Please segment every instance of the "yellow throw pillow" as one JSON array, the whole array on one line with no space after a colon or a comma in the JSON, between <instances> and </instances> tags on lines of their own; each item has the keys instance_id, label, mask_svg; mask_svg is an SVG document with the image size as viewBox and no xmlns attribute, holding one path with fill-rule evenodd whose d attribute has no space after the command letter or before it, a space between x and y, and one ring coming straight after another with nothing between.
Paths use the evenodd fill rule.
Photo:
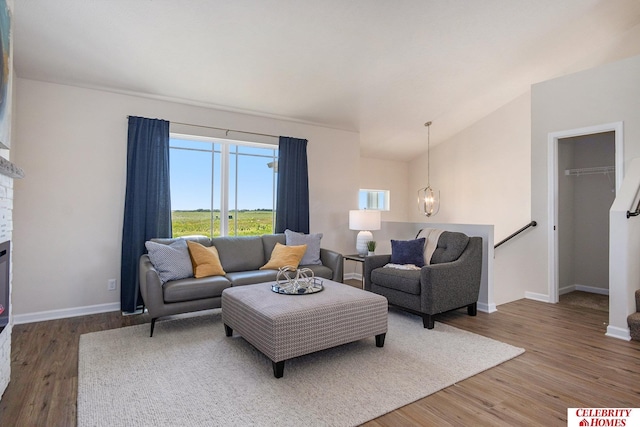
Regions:
<instances>
[{"instance_id":1,"label":"yellow throw pillow","mask_svg":"<svg viewBox=\"0 0 640 427\"><path fill-rule=\"evenodd\" d=\"M290 266L297 268L301 260L305 253L307 246L307 244L295 246L287 246L283 245L278 242L272 252L269 262L260 268L260 270L269 269L278 269L285 266Z\"/></svg>"},{"instance_id":2,"label":"yellow throw pillow","mask_svg":"<svg viewBox=\"0 0 640 427\"><path fill-rule=\"evenodd\" d=\"M224 271L220 261L218 251L214 246L206 247L196 242L187 241L187 243L193 267L194 277L199 278L211 276L216 276L225 275L225 271Z\"/></svg>"}]
</instances>

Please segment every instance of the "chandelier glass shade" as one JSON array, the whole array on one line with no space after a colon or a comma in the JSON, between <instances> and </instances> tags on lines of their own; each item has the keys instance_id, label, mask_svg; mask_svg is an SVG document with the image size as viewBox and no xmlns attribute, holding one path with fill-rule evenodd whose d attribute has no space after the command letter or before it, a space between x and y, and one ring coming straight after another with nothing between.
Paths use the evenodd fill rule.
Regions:
<instances>
[{"instance_id":1,"label":"chandelier glass shade","mask_svg":"<svg viewBox=\"0 0 640 427\"><path fill-rule=\"evenodd\" d=\"M438 213L440 205L440 197L439 190L435 190L428 186L419 190L418 191L418 199L419 209L421 213L428 217L432 216Z\"/></svg>"},{"instance_id":2,"label":"chandelier glass shade","mask_svg":"<svg viewBox=\"0 0 640 427\"><path fill-rule=\"evenodd\" d=\"M430 134L429 130L432 123L431 121L424 123L428 130L427 161L427 186L418 190L418 209L424 216L430 217L438 213L440 206L440 194L439 190L432 189L429 182L430 162L429 148L430 142Z\"/></svg>"}]
</instances>

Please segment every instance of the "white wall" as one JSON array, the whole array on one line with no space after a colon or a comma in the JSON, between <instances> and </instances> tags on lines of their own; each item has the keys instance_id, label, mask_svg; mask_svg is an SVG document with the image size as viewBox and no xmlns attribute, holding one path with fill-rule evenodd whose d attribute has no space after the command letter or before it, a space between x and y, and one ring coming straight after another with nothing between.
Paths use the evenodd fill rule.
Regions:
<instances>
[{"instance_id":1,"label":"white wall","mask_svg":"<svg viewBox=\"0 0 640 427\"><path fill-rule=\"evenodd\" d=\"M14 280L13 298L16 321L27 321L119 309L119 292L107 291L107 279L120 277L120 254L126 171L127 116L132 115L277 135L284 135L308 139L310 186L310 231L324 233L323 246L347 253L352 241L348 228L348 211L356 204L359 181L359 134L294 122L222 111L159 100L21 79L16 79L16 116L14 161L25 169L26 177L15 185Z\"/></svg>"},{"instance_id":2,"label":"white wall","mask_svg":"<svg viewBox=\"0 0 640 427\"><path fill-rule=\"evenodd\" d=\"M631 159L640 156L640 55L582 72L537 84L532 87L532 124L531 163L532 176L532 216L539 221L540 233L531 234L529 241L531 253L531 259L538 267L533 274L530 291L539 295L549 297L549 229L554 226L549 221L548 182L549 158L548 147L548 137L549 133L583 128L622 121L624 125L624 157L625 171ZM622 314L628 310L629 306L625 300L622 308L611 306L610 315L616 310ZM640 285L640 276L630 278ZM616 284L610 282L610 292ZM611 247L615 246L617 242L611 241ZM630 290L626 294L629 299ZM618 318L617 323L622 323Z\"/></svg>"},{"instance_id":3,"label":"white wall","mask_svg":"<svg viewBox=\"0 0 640 427\"><path fill-rule=\"evenodd\" d=\"M412 222L472 224L489 224L494 226L494 241L498 242L536 218L531 218L530 156L531 126L530 93L525 93L450 139L432 148L430 180L432 187L441 190L441 211L431 219L420 215L414 199L409 200L408 210ZM527 278L522 271L532 267L521 260L529 259L529 247L523 240L527 235L539 232L534 228L528 230L518 238L496 249L493 270L494 275L493 296L496 304L501 304L524 297L529 286ZM425 154L410 163L409 191L415 191L426 185L426 170L427 158ZM433 122L431 132L437 132L437 117Z\"/></svg>"},{"instance_id":4,"label":"white wall","mask_svg":"<svg viewBox=\"0 0 640 427\"><path fill-rule=\"evenodd\" d=\"M408 178L409 174L407 162L367 158L360 158L360 188L369 189L390 190L390 211L381 211L381 217L382 221L407 221L409 216L407 208L410 199L413 200L408 193ZM353 209L358 209L356 198Z\"/></svg>"},{"instance_id":5,"label":"white wall","mask_svg":"<svg viewBox=\"0 0 640 427\"><path fill-rule=\"evenodd\" d=\"M624 150L625 166L632 158L640 156L640 57L632 58L534 85L532 91L532 216L539 219L539 226L543 232L537 233L531 243L535 258L540 264L540 271L536 286L532 291L547 294L548 282L546 275L548 267L548 230L550 226L548 216L548 146L548 133L581 128L620 121L624 121Z\"/></svg>"},{"instance_id":6,"label":"white wall","mask_svg":"<svg viewBox=\"0 0 640 427\"><path fill-rule=\"evenodd\" d=\"M495 224L495 241L499 241L530 221L530 93L525 93L450 139L431 148L431 163L430 182L432 187L440 190L441 196L440 212L426 222L469 224ZM415 191L426 185L427 171L427 156L425 154L410 163L409 187ZM420 215L414 201L408 209L411 222L425 222L425 217ZM431 127L432 135L437 132L437 117Z\"/></svg>"}]
</instances>

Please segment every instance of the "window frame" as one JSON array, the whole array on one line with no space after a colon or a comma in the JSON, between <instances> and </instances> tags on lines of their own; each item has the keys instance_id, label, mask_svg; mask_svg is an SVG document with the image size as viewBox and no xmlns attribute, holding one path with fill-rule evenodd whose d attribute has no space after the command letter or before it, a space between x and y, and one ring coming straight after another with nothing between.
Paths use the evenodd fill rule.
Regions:
<instances>
[{"instance_id":1,"label":"window frame","mask_svg":"<svg viewBox=\"0 0 640 427\"><path fill-rule=\"evenodd\" d=\"M239 162L242 156L261 157L277 164L278 156L278 145L266 143L195 135L174 132L170 132L169 158L171 159L171 150L197 151L211 153L211 187L209 207L210 215L209 236L214 237L216 231L214 227L215 218L214 209L214 197L217 190L220 194L220 236L238 236L238 194ZM277 168L272 171L272 186L271 229L275 230L277 191ZM210 144L210 149L205 149L178 147L171 145L174 140L206 143ZM240 147L256 148L268 150L272 150L272 154L266 155L239 152ZM220 155L220 169L219 184L216 185L216 173L215 157L216 153ZM229 215L232 211L236 213L233 217L233 234L229 234L231 228L229 222ZM234 206L232 210L229 204L230 191L234 191ZM234 174L234 190L229 189L231 174ZM172 213L176 210L172 205ZM217 144L221 149L216 150ZM235 163L232 168L231 162Z\"/></svg>"}]
</instances>

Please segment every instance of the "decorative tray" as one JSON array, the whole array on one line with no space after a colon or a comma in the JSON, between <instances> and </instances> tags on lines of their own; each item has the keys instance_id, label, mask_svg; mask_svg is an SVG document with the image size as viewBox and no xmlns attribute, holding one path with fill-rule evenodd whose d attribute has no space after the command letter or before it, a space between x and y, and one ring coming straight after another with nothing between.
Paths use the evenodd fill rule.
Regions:
<instances>
[{"instance_id":1,"label":"decorative tray","mask_svg":"<svg viewBox=\"0 0 640 427\"><path fill-rule=\"evenodd\" d=\"M279 269L276 281L271 287L272 291L280 294L291 295L302 295L316 293L322 291L324 288L322 282L322 280L315 278L313 271L307 268L297 269L291 266L286 266Z\"/></svg>"}]
</instances>

